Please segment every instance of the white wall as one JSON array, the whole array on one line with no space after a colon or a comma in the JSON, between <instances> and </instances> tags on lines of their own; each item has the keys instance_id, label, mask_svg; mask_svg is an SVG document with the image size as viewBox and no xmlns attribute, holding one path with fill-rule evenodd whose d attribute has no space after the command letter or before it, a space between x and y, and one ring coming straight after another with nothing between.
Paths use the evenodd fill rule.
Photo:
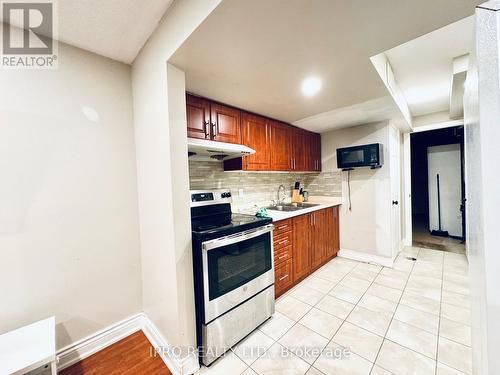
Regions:
<instances>
[{"instance_id":1,"label":"white wall","mask_svg":"<svg viewBox=\"0 0 500 375\"><path fill-rule=\"evenodd\" d=\"M467 248L469 263L469 274L471 278L473 374L500 374L500 358L497 351L500 346L500 289L500 254L498 250L500 241L500 232L498 228L498 212L500 212L500 173L498 173L498 141L500 137L500 127L498 121L500 117L500 60L499 56L500 46L500 3L491 1L476 9L476 45L475 52L472 56L466 83L464 106L465 136L467 218Z\"/></svg>"},{"instance_id":2,"label":"white wall","mask_svg":"<svg viewBox=\"0 0 500 375\"><path fill-rule=\"evenodd\" d=\"M337 171L336 148L373 143L383 143L385 164L382 168L373 170L368 168L357 169L351 172L351 193L352 211L348 210L347 198L348 194L347 183L347 172L343 172L342 192L343 204L340 211L340 241L341 249L353 251L372 256L385 258L389 260L392 258L391 249L391 211L390 158L388 154L389 122L381 122L328 132L322 134L322 158L323 168L325 172Z\"/></svg>"},{"instance_id":3,"label":"white wall","mask_svg":"<svg viewBox=\"0 0 500 375\"><path fill-rule=\"evenodd\" d=\"M134 121L137 155L141 248L143 264L143 304L144 310L170 345L195 345L195 323L194 318L190 234L189 200L188 193L189 181L186 150L185 119L184 89L182 73L173 67L167 68L167 62L174 52L218 4L221 0L183 0L174 3L133 64L132 79L134 102Z\"/></svg>"},{"instance_id":4,"label":"white wall","mask_svg":"<svg viewBox=\"0 0 500 375\"><path fill-rule=\"evenodd\" d=\"M461 157L460 144L452 144L448 145L427 147L428 163L429 215L429 230L435 230L439 228L438 202L437 181L436 177L439 173L440 181L440 200L441 222L442 230L448 231L450 235L460 237L462 236L462 217L460 207L462 198L461 193Z\"/></svg>"},{"instance_id":5,"label":"white wall","mask_svg":"<svg viewBox=\"0 0 500 375\"><path fill-rule=\"evenodd\" d=\"M59 348L141 311L141 273L139 242L135 155L130 77L131 67L61 43L59 47L59 68L55 70L0 70L0 77L0 247L0 294L2 298L0 309L0 333L55 314L57 324L57 344Z\"/></svg>"}]
</instances>

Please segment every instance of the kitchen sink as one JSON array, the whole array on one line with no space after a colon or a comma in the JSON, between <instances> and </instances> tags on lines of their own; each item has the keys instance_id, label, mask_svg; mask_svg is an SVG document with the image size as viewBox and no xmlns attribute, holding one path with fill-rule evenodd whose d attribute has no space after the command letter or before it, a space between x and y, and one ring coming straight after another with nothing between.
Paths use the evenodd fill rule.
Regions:
<instances>
[{"instance_id":1,"label":"kitchen sink","mask_svg":"<svg viewBox=\"0 0 500 375\"><path fill-rule=\"evenodd\" d=\"M275 205L266 207L266 209L287 212L295 211L312 207L317 206L318 206L318 204L306 203L285 203L283 204Z\"/></svg>"}]
</instances>

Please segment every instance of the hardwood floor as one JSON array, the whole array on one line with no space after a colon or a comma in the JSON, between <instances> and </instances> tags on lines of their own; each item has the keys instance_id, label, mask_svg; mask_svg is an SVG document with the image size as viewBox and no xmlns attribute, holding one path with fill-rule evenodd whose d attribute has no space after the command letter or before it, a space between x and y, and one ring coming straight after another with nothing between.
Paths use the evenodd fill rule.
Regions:
<instances>
[{"instance_id":1,"label":"hardwood floor","mask_svg":"<svg viewBox=\"0 0 500 375\"><path fill-rule=\"evenodd\" d=\"M60 375L112 375L116 374L125 375L139 374L158 375L172 375L171 373L159 356L154 356L154 350L146 337L142 331L139 331L77 363L59 372Z\"/></svg>"}]
</instances>

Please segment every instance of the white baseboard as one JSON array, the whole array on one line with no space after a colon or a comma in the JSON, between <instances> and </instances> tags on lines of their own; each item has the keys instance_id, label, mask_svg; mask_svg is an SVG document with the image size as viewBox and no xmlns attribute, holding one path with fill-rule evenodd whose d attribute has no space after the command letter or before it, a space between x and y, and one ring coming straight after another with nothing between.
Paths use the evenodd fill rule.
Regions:
<instances>
[{"instance_id":1,"label":"white baseboard","mask_svg":"<svg viewBox=\"0 0 500 375\"><path fill-rule=\"evenodd\" d=\"M139 313L93 334L61 349L57 353L57 370L59 371L76 363L136 332L142 330L154 348L164 350L158 350L157 353L162 359L169 369L175 375L187 375L192 374L199 369L198 358L193 352L190 356L183 357L174 356L171 350L167 350L169 346L166 341L155 326L144 313Z\"/></svg>"},{"instance_id":2,"label":"white baseboard","mask_svg":"<svg viewBox=\"0 0 500 375\"><path fill-rule=\"evenodd\" d=\"M140 330L141 330L143 324L144 314L140 313L121 321L93 334L63 348L57 352L58 369L59 371L87 357Z\"/></svg>"},{"instance_id":3,"label":"white baseboard","mask_svg":"<svg viewBox=\"0 0 500 375\"><path fill-rule=\"evenodd\" d=\"M173 350L168 350L169 346L166 341L153 323L145 315L144 324L142 330L155 349L157 349L157 353L162 359L167 366L174 375L188 375L193 374L200 369L198 358L195 353L191 353L183 357L176 355Z\"/></svg>"},{"instance_id":4,"label":"white baseboard","mask_svg":"<svg viewBox=\"0 0 500 375\"><path fill-rule=\"evenodd\" d=\"M405 241L401 241L400 244L399 251L398 249L398 254L402 251L403 251L406 246L407 246Z\"/></svg>"},{"instance_id":5,"label":"white baseboard","mask_svg":"<svg viewBox=\"0 0 500 375\"><path fill-rule=\"evenodd\" d=\"M337 256L341 257L362 262L371 263L387 267L393 267L393 258L384 257L367 253L346 249L339 249Z\"/></svg>"}]
</instances>

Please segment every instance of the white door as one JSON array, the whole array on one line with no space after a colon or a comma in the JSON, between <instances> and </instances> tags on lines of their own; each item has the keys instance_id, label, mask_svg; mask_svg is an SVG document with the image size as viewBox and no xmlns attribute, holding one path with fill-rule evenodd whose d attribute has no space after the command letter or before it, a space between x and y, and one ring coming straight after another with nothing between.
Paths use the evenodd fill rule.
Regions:
<instances>
[{"instance_id":1,"label":"white door","mask_svg":"<svg viewBox=\"0 0 500 375\"><path fill-rule=\"evenodd\" d=\"M437 175L439 175L440 186L441 218L441 226L443 231L448 231L451 236L462 237L462 214L460 210L461 200L461 157L460 144L453 144L449 145L428 147L427 151L428 159L429 209L429 230L437 230L439 226L438 197L437 182Z\"/></svg>"},{"instance_id":2,"label":"white door","mask_svg":"<svg viewBox=\"0 0 500 375\"><path fill-rule=\"evenodd\" d=\"M397 255L400 249L401 241L401 171L400 150L401 144L399 131L395 128L391 126L389 129L389 141L390 175L391 197L391 202L388 203L391 205L391 240L392 254L393 258Z\"/></svg>"}]
</instances>

